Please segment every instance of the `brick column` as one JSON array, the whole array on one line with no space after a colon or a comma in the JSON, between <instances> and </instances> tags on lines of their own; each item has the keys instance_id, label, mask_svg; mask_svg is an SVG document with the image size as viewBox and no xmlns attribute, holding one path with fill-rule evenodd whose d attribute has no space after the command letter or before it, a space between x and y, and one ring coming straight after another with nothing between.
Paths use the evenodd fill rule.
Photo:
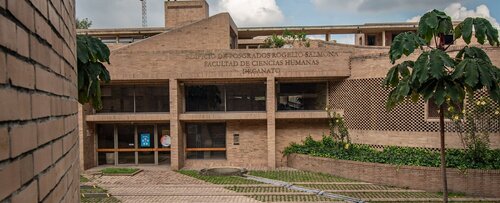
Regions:
<instances>
[{"instance_id":1,"label":"brick column","mask_svg":"<svg viewBox=\"0 0 500 203\"><path fill-rule=\"evenodd\" d=\"M171 150L171 166L172 170L178 170L182 168L184 164L184 139L182 130L182 126L179 120L179 115L182 111L182 90L177 80L171 79L169 82L169 86L170 92L169 90L170 100L170 122Z\"/></svg>"},{"instance_id":2,"label":"brick column","mask_svg":"<svg viewBox=\"0 0 500 203\"><path fill-rule=\"evenodd\" d=\"M386 31L383 31L382 34L382 46L384 46L385 48L386 44Z\"/></svg>"},{"instance_id":3,"label":"brick column","mask_svg":"<svg viewBox=\"0 0 500 203\"><path fill-rule=\"evenodd\" d=\"M276 110L276 98L275 77L268 77L266 83L267 89L266 93L267 93L266 99L267 117L267 142L268 168L272 169L276 168L276 126L275 116Z\"/></svg>"}]
</instances>

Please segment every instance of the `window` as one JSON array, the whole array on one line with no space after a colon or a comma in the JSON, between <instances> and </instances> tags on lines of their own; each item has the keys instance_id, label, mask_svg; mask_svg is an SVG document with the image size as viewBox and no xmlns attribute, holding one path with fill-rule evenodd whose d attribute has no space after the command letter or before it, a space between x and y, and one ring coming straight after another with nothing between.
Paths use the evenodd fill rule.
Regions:
<instances>
[{"instance_id":1,"label":"window","mask_svg":"<svg viewBox=\"0 0 500 203\"><path fill-rule=\"evenodd\" d=\"M225 123L192 123L190 124L186 124L187 146L186 150L188 159L226 159L226 127Z\"/></svg>"},{"instance_id":2,"label":"window","mask_svg":"<svg viewBox=\"0 0 500 203\"><path fill-rule=\"evenodd\" d=\"M452 35L445 35L444 38L444 44L447 45L453 45L454 43L454 36Z\"/></svg>"},{"instance_id":3,"label":"window","mask_svg":"<svg viewBox=\"0 0 500 203\"><path fill-rule=\"evenodd\" d=\"M102 95L103 109L100 110L99 113L134 112L169 112L169 94L168 85L109 85L101 87Z\"/></svg>"},{"instance_id":4,"label":"window","mask_svg":"<svg viewBox=\"0 0 500 203\"><path fill-rule=\"evenodd\" d=\"M266 85L263 83L244 83L242 84L230 84L208 85L190 85L186 86L186 112L213 111L266 111Z\"/></svg>"},{"instance_id":5,"label":"window","mask_svg":"<svg viewBox=\"0 0 500 203\"><path fill-rule=\"evenodd\" d=\"M439 118L439 106L436 105L434 99L432 98L430 99L429 99L426 105L425 112L426 110L425 115L426 120L433 121L438 120ZM457 105L459 104L454 104L456 105L453 105L456 110L460 111L464 106L463 104ZM445 116L448 111L449 105L445 103L444 110L445 108ZM446 117L445 118L446 120Z\"/></svg>"},{"instance_id":6,"label":"window","mask_svg":"<svg viewBox=\"0 0 500 203\"><path fill-rule=\"evenodd\" d=\"M108 164L115 164L115 159L117 164L166 164L170 163L170 143L169 124L141 124L137 125L125 124L96 124L98 162L99 165Z\"/></svg>"},{"instance_id":7,"label":"window","mask_svg":"<svg viewBox=\"0 0 500 203\"><path fill-rule=\"evenodd\" d=\"M197 86L186 86L186 111L224 111L224 90L222 85L205 85L201 86L195 85Z\"/></svg>"},{"instance_id":8,"label":"window","mask_svg":"<svg viewBox=\"0 0 500 203\"><path fill-rule=\"evenodd\" d=\"M375 46L376 44L376 36L374 35L367 35L367 45L370 46Z\"/></svg>"},{"instance_id":9,"label":"window","mask_svg":"<svg viewBox=\"0 0 500 203\"><path fill-rule=\"evenodd\" d=\"M277 107L279 111L288 110L322 110L326 107L326 102L327 86L325 82L316 82L314 83L281 83L277 85Z\"/></svg>"}]
</instances>

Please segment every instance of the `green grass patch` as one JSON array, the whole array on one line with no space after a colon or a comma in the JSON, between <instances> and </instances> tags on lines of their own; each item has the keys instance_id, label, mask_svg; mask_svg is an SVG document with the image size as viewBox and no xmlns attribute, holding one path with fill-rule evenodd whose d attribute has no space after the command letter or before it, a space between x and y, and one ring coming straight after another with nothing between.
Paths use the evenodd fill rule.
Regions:
<instances>
[{"instance_id":1,"label":"green grass patch","mask_svg":"<svg viewBox=\"0 0 500 203\"><path fill-rule=\"evenodd\" d=\"M107 193L107 190L104 189L96 186L97 187L89 186L80 186L80 194L82 194L81 201L83 203L119 203L120 201L114 197L89 197L88 196L84 197L86 194L105 193Z\"/></svg>"},{"instance_id":2,"label":"green grass patch","mask_svg":"<svg viewBox=\"0 0 500 203\"><path fill-rule=\"evenodd\" d=\"M83 183L91 181L87 178L81 175L80 176L80 182Z\"/></svg>"},{"instance_id":3,"label":"green grass patch","mask_svg":"<svg viewBox=\"0 0 500 203\"><path fill-rule=\"evenodd\" d=\"M336 200L325 197L314 195L306 195L301 194L297 195L251 195L247 196L250 197L259 201L264 202L315 202L319 201L324 202L330 201L334 201Z\"/></svg>"},{"instance_id":4,"label":"green grass patch","mask_svg":"<svg viewBox=\"0 0 500 203\"><path fill-rule=\"evenodd\" d=\"M179 173L202 180L206 182L212 183L215 184L225 184L229 185L234 184L262 184L262 183L255 181L246 179L242 177L234 176L204 176L199 174L198 171L192 170L180 170Z\"/></svg>"},{"instance_id":5,"label":"green grass patch","mask_svg":"<svg viewBox=\"0 0 500 203\"><path fill-rule=\"evenodd\" d=\"M463 193L459 193L449 192L448 195L449 198L462 198L467 196ZM439 192L437 193L439 196L443 196L443 192Z\"/></svg>"},{"instance_id":6,"label":"green grass patch","mask_svg":"<svg viewBox=\"0 0 500 203\"><path fill-rule=\"evenodd\" d=\"M127 175L132 174L138 171L140 169L134 168L104 168L106 169L102 169L101 171L104 175L109 174L120 174Z\"/></svg>"},{"instance_id":7,"label":"green grass patch","mask_svg":"<svg viewBox=\"0 0 500 203\"><path fill-rule=\"evenodd\" d=\"M274 171L249 171L249 175L257 176L265 178L284 181L289 182L356 182L351 180L326 174L309 172L303 171L296 171L276 170Z\"/></svg>"},{"instance_id":8,"label":"green grass patch","mask_svg":"<svg viewBox=\"0 0 500 203\"><path fill-rule=\"evenodd\" d=\"M243 193L302 193L304 192L289 189L284 187L276 186L266 186L262 185L264 186L229 186L224 188L231 190L232 190L236 192Z\"/></svg>"},{"instance_id":9,"label":"green grass patch","mask_svg":"<svg viewBox=\"0 0 500 203\"><path fill-rule=\"evenodd\" d=\"M309 135L301 144L293 143L285 149L284 154L286 155L295 153L328 158L366 162L400 165L435 167L440 167L440 156L439 152L421 148L392 146L386 147L381 151L375 149L367 145L353 144L348 144L336 141L329 136L324 136L322 140L313 140ZM447 149L446 152L447 167L463 169L500 169L500 149L488 150L484 155L483 161L479 162L474 160L466 151L459 149Z\"/></svg>"},{"instance_id":10,"label":"green grass patch","mask_svg":"<svg viewBox=\"0 0 500 203\"><path fill-rule=\"evenodd\" d=\"M119 203L120 201L114 197L98 198L94 197L90 198L86 197L82 197L81 199L81 203Z\"/></svg>"}]
</instances>

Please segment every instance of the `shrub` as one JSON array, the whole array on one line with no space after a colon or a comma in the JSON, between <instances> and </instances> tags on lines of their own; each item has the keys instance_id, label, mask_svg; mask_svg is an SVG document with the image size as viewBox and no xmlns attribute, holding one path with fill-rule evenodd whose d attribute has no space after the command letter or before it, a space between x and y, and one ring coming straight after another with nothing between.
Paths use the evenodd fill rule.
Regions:
<instances>
[{"instance_id":1,"label":"shrub","mask_svg":"<svg viewBox=\"0 0 500 203\"><path fill-rule=\"evenodd\" d=\"M293 143L284 150L284 155L295 154L304 154L313 156L356 161L400 165L417 166L436 167L440 167L440 157L439 152L428 149L420 148L392 146L386 147L381 151L375 149L367 145L359 144L349 144L344 142L336 141L330 136L323 136L323 140L317 141L308 136L301 144ZM447 167L463 169L500 169L500 149L491 150L487 150L487 154L482 161L478 161L468 154L465 150L455 149L447 149L446 157L447 161Z\"/></svg>"}]
</instances>

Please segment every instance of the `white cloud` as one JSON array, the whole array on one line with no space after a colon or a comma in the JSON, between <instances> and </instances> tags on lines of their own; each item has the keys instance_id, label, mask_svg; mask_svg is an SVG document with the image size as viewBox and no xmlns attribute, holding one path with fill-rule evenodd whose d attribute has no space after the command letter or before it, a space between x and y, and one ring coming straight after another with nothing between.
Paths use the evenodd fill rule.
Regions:
<instances>
[{"instance_id":1,"label":"white cloud","mask_svg":"<svg viewBox=\"0 0 500 203\"><path fill-rule=\"evenodd\" d=\"M281 10L277 4L275 0L218 0L215 5L211 5L214 9L210 9L215 13L224 12L229 12L237 25L238 26L265 26L276 25L284 21L284 16Z\"/></svg>"},{"instance_id":2,"label":"white cloud","mask_svg":"<svg viewBox=\"0 0 500 203\"><path fill-rule=\"evenodd\" d=\"M490 11L488 7L485 4L477 6L474 11L474 9L469 10L466 7L459 3L452 3L444 9L444 12L448 15L455 21L459 21L463 20L468 17L480 17L484 18L488 20L492 23L492 25L498 28L500 28L500 26L498 22L495 18L490 15ZM407 20L409 22L417 22L419 21L421 16L416 16L412 18Z\"/></svg>"}]
</instances>

